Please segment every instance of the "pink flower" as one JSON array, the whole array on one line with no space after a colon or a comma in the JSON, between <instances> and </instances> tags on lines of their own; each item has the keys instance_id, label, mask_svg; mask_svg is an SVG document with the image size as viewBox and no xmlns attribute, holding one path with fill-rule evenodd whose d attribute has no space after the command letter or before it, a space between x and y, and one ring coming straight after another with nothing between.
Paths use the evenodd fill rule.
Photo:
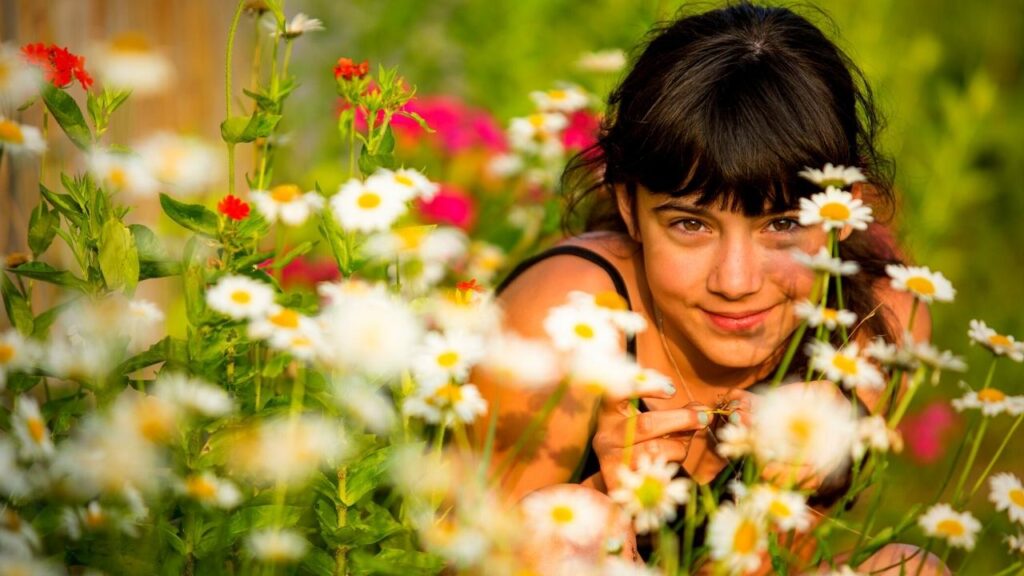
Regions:
<instances>
[{"instance_id":1,"label":"pink flower","mask_svg":"<svg viewBox=\"0 0 1024 576\"><path fill-rule=\"evenodd\" d=\"M401 144L410 146L425 138L428 142L440 143L441 149L450 154L455 154L471 148L482 148L495 152L503 152L506 148L504 134L500 126L488 112L468 106L459 100L448 96L430 96L411 100L403 109L418 114L436 131L433 135L425 133L416 122L408 118L397 116L393 118L392 125Z\"/></svg>"},{"instance_id":2,"label":"pink flower","mask_svg":"<svg viewBox=\"0 0 1024 576\"><path fill-rule=\"evenodd\" d=\"M473 198L463 190L451 184L441 184L440 189L436 195L429 201L417 200L417 208L424 219L431 223L448 224L468 231L474 225L476 214L476 208Z\"/></svg>"},{"instance_id":3,"label":"pink flower","mask_svg":"<svg viewBox=\"0 0 1024 576\"><path fill-rule=\"evenodd\" d=\"M569 119L569 123L563 134L563 143L567 150L583 150L596 143L598 133L600 126L600 117L595 113L585 110L578 110L570 115Z\"/></svg>"},{"instance_id":4,"label":"pink flower","mask_svg":"<svg viewBox=\"0 0 1024 576\"><path fill-rule=\"evenodd\" d=\"M947 446L944 438L949 436L948 432L957 424L958 418L948 403L940 400L932 402L918 412L905 417L899 427L911 457L922 463L932 463L942 457L946 450Z\"/></svg>"}]
</instances>

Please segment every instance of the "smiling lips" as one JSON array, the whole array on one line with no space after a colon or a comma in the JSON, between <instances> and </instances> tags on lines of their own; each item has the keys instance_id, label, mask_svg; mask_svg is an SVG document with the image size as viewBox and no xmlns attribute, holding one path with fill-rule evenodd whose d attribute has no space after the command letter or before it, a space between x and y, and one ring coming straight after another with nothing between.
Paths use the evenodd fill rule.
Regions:
<instances>
[{"instance_id":1,"label":"smiling lips","mask_svg":"<svg viewBox=\"0 0 1024 576\"><path fill-rule=\"evenodd\" d=\"M773 307L771 307L757 311L735 312L712 312L707 310L703 310L711 323L716 327L724 331L733 332L740 332L752 330L761 324Z\"/></svg>"}]
</instances>

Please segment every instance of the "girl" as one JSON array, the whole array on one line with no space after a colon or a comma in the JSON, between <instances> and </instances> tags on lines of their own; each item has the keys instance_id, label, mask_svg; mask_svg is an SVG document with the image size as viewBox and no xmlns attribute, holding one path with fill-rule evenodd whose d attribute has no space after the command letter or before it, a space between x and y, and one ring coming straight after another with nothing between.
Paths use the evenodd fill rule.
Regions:
<instances>
[{"instance_id":1,"label":"girl","mask_svg":"<svg viewBox=\"0 0 1024 576\"><path fill-rule=\"evenodd\" d=\"M799 201L819 190L797 172L829 163L860 167L870 182L853 190L880 214L894 204L888 165L874 145L879 123L864 77L842 52L812 24L790 10L741 4L682 18L654 32L626 77L612 94L597 145L577 157L565 173L570 199L566 222L584 221L585 232L521 264L498 289L511 329L527 337L545 338L544 320L549 310L565 303L570 292L618 293L631 310L643 316L649 328L620 344L641 364L671 377L675 392L641 398L638 415L628 402L604 402L579 390L570 390L551 414L542 440L503 475L513 497L578 478L586 489L606 492L616 486L616 471L626 453L668 458L697 483L720 481L729 468L713 447L714 406L726 406L739 419L748 418L752 386L773 375L799 322L793 307L810 296L814 274L792 257L795 250L814 255L827 241L821 226L802 226L797 217ZM864 230L841 230L840 258L860 262L862 271L843 283L846 307L865 320L852 337L861 342L878 335L897 341L910 314L911 298L888 290L883 266L900 261L885 228L876 223ZM505 387L481 374L481 391L499 412L495 459L498 463L545 398ZM845 486L829 477L811 502L827 506ZM896 562L908 550L889 546L864 565L878 568ZM913 331L916 339L928 338L929 324L920 314ZM626 446L627 421L636 418L632 446ZM792 366L798 373L807 360L799 357ZM859 399L871 408L878 398L864 397ZM913 560L904 568L912 574L917 567Z\"/></svg>"}]
</instances>

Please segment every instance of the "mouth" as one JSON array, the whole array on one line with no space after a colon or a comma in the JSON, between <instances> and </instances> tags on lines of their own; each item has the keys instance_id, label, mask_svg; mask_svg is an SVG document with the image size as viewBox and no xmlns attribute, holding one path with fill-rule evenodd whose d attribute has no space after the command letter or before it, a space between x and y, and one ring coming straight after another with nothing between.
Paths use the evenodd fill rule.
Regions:
<instances>
[{"instance_id":1,"label":"mouth","mask_svg":"<svg viewBox=\"0 0 1024 576\"><path fill-rule=\"evenodd\" d=\"M702 310L712 325L723 331L730 332L746 332L754 329L761 325L774 306L768 308L760 310L740 311L716 311Z\"/></svg>"}]
</instances>

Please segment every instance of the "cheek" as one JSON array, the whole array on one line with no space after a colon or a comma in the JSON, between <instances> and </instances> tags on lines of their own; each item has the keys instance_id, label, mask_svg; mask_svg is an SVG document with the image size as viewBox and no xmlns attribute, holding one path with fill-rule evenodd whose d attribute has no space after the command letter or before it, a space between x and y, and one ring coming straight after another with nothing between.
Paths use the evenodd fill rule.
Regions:
<instances>
[{"instance_id":1,"label":"cheek","mask_svg":"<svg viewBox=\"0 0 1024 576\"><path fill-rule=\"evenodd\" d=\"M794 260L788 252L773 252L766 260L766 271L773 284L790 299L797 300L809 298L815 279L815 273Z\"/></svg>"}]
</instances>

